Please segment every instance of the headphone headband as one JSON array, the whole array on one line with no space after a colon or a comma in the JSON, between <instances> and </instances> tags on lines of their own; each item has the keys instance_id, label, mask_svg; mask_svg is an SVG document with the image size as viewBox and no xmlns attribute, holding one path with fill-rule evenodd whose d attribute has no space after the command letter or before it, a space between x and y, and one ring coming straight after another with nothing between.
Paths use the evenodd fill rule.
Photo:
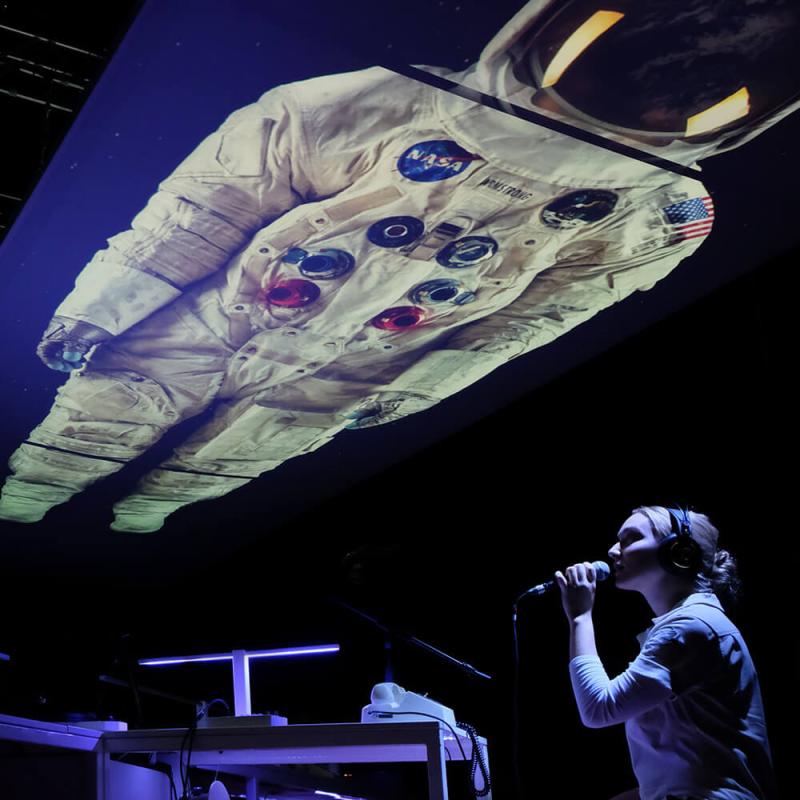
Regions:
<instances>
[{"instance_id":1,"label":"headphone headband","mask_svg":"<svg viewBox=\"0 0 800 800\"><path fill-rule=\"evenodd\" d=\"M679 507L677 508L666 508L670 515L671 525L673 534L681 536L692 536L692 531L691 521L688 507L685 509Z\"/></svg>"}]
</instances>

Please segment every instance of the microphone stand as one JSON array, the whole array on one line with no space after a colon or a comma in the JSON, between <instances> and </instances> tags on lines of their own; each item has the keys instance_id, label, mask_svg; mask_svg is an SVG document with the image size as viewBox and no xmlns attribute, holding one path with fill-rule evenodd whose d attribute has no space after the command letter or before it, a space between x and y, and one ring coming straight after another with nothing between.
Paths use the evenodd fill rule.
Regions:
<instances>
[{"instance_id":1,"label":"microphone stand","mask_svg":"<svg viewBox=\"0 0 800 800\"><path fill-rule=\"evenodd\" d=\"M152 696L171 701L179 704L191 706L196 709L202 705L202 701L181 696L137 684L137 693ZM118 679L108 675L102 674L97 676L97 680L102 683L126 689L131 689L130 682L125 680Z\"/></svg>"},{"instance_id":2,"label":"microphone stand","mask_svg":"<svg viewBox=\"0 0 800 800\"><path fill-rule=\"evenodd\" d=\"M492 676L483 672L466 662L456 658L428 643L412 635L404 633L385 625L377 619L335 597L329 597L332 602L345 609L369 623L383 632L385 637L385 648L387 652L387 666L385 675L392 676L391 662L392 640L396 638L433 654L455 666L472 677L491 680ZM386 680L392 680L388 676Z\"/></svg>"}]
</instances>

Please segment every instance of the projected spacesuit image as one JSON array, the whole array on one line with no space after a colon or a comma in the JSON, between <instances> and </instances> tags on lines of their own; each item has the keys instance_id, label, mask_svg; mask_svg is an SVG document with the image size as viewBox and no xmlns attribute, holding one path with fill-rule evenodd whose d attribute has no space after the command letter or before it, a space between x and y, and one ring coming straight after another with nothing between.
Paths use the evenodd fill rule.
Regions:
<instances>
[{"instance_id":1,"label":"projected spacesuit image","mask_svg":"<svg viewBox=\"0 0 800 800\"><path fill-rule=\"evenodd\" d=\"M35 523L51 508L140 455L175 424L213 406L215 415L115 506L114 531L157 531L170 513L189 503L224 495L289 459L318 449L343 430L379 425L422 411L668 275L711 231L715 208L700 180L661 168L659 158L684 166L742 144L795 109L798 86L790 57L798 36L798 12L787 2L708 0L685 3L679 19L666 0L549 2L532 0L496 35L474 66L446 78L508 102L504 112L377 67L278 87L233 114L167 177L128 230L111 237L80 273L74 289L57 309L37 352L48 367L71 373L48 415L14 454L0 504L0 519ZM514 108L528 109L640 150L637 159L514 116Z\"/></svg>"}]
</instances>

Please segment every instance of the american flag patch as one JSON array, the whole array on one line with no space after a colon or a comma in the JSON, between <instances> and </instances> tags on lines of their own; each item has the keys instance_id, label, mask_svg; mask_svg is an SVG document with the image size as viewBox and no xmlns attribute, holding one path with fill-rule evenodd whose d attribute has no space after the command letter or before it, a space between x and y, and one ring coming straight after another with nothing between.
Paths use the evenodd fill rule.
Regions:
<instances>
[{"instance_id":1,"label":"american flag patch","mask_svg":"<svg viewBox=\"0 0 800 800\"><path fill-rule=\"evenodd\" d=\"M673 237L671 244L707 235L711 230L714 219L714 209L712 200L710 196L688 199L662 208L672 228Z\"/></svg>"}]
</instances>

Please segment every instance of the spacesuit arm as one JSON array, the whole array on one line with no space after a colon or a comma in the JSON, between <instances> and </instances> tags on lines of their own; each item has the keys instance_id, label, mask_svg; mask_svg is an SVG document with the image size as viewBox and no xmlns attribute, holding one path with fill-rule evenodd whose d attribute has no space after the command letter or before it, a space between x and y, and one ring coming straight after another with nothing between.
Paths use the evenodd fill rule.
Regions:
<instances>
[{"instance_id":1,"label":"spacesuit arm","mask_svg":"<svg viewBox=\"0 0 800 800\"><path fill-rule=\"evenodd\" d=\"M460 391L509 361L549 343L599 312L639 290L647 290L676 267L680 261L696 249L700 240L694 239L678 245L660 247L651 252L614 259L609 247L601 264L566 258L539 274L514 302L481 320L466 326L449 339L444 347L427 353L386 388L392 391L407 391L440 400Z\"/></svg>"},{"instance_id":2,"label":"spacesuit arm","mask_svg":"<svg viewBox=\"0 0 800 800\"><path fill-rule=\"evenodd\" d=\"M56 310L58 316L86 322L117 335L180 296L185 287L218 271L249 239L255 231L300 202L308 189L301 164L308 161L299 120L290 92L280 88L265 94L259 101L234 112L219 129L204 140L159 187L142 211L135 216L130 229L109 239L107 248L96 253L77 278L75 288Z\"/></svg>"}]
</instances>

